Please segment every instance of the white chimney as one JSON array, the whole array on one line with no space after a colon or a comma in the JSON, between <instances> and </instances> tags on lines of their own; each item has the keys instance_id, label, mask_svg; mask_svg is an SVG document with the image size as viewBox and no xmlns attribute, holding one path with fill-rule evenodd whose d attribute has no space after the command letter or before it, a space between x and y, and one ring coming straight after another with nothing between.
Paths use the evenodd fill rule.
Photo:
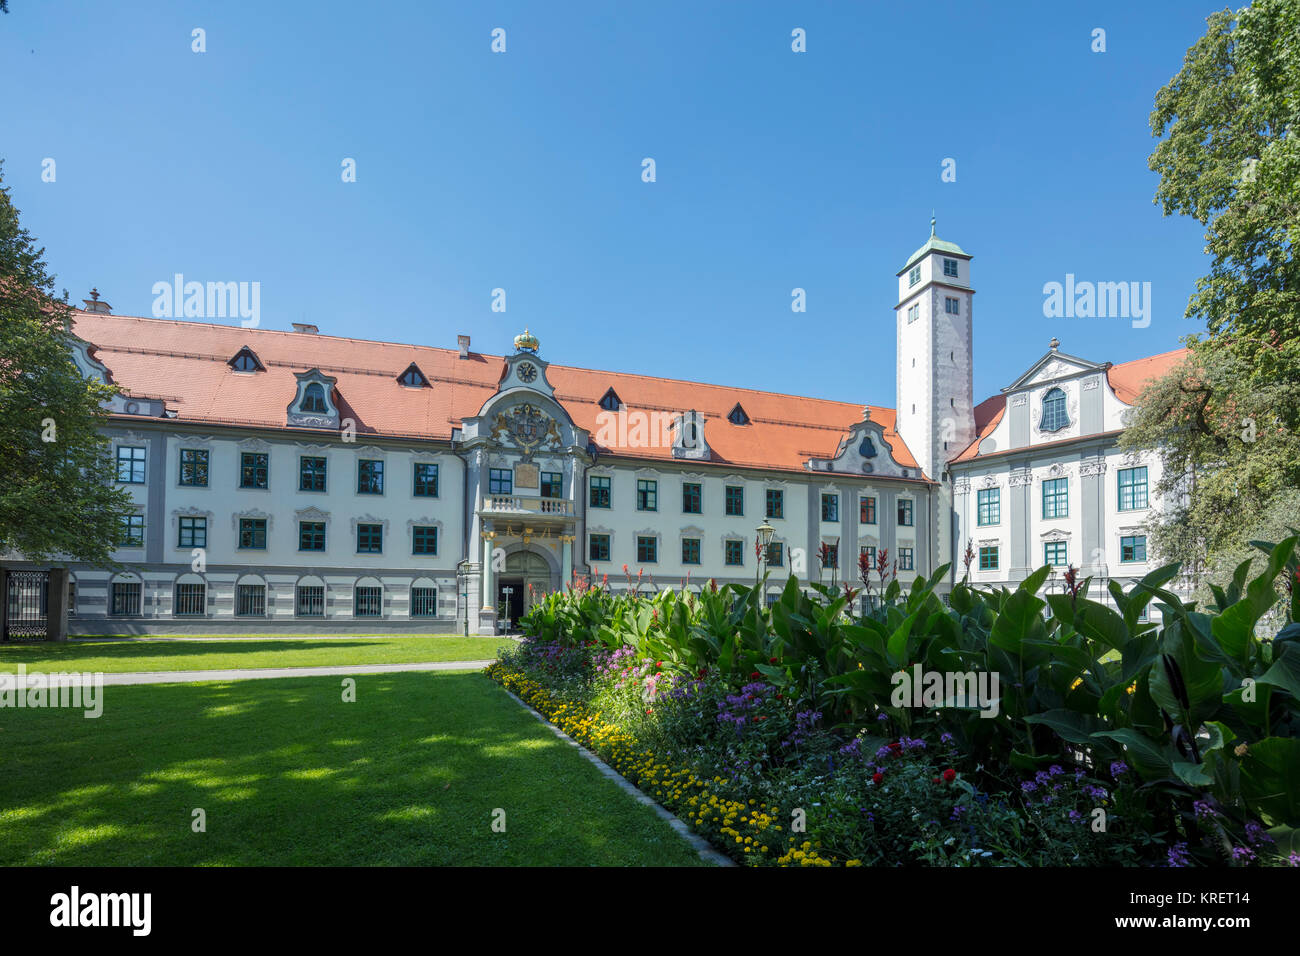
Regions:
<instances>
[{"instance_id":1,"label":"white chimney","mask_svg":"<svg viewBox=\"0 0 1300 956\"><path fill-rule=\"evenodd\" d=\"M469 335L465 334L459 334L457 339L460 350L459 358L464 359L469 358L469 351L471 339Z\"/></svg>"},{"instance_id":2,"label":"white chimney","mask_svg":"<svg viewBox=\"0 0 1300 956\"><path fill-rule=\"evenodd\" d=\"M317 335L319 331L317 325L294 322L292 326L295 332L305 334Z\"/></svg>"}]
</instances>

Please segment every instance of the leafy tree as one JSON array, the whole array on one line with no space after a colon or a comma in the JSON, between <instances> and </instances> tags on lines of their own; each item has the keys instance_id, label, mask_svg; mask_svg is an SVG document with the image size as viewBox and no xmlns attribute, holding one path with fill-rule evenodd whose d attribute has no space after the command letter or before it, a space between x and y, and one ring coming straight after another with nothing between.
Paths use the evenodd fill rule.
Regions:
<instances>
[{"instance_id":1,"label":"leafy tree","mask_svg":"<svg viewBox=\"0 0 1300 956\"><path fill-rule=\"evenodd\" d=\"M61 300L53 296L53 281L29 232L21 226L0 166L0 553L11 551L39 564L55 559L109 565L124 515L132 513L131 498L116 484L109 443L101 431L108 420L103 404L117 389L84 379L72 358L69 343L71 316L65 291Z\"/></svg>"},{"instance_id":2,"label":"leafy tree","mask_svg":"<svg viewBox=\"0 0 1300 956\"><path fill-rule=\"evenodd\" d=\"M1195 570L1234 565L1249 553L1247 542L1300 523L1300 264L1294 258L1300 223L1300 0L1258 0L1236 13L1226 9L1209 17L1206 34L1189 49L1181 71L1157 93L1151 120L1153 135L1161 138L1148 163L1161 177L1155 200L1165 214L1188 214L1204 226L1211 271L1197 282L1186 316L1204 321L1206 333L1188 336L1189 360L1146 389L1120 445L1128 449L1159 449L1166 469L1158 490L1174 507L1151 526L1154 550Z\"/></svg>"}]
</instances>

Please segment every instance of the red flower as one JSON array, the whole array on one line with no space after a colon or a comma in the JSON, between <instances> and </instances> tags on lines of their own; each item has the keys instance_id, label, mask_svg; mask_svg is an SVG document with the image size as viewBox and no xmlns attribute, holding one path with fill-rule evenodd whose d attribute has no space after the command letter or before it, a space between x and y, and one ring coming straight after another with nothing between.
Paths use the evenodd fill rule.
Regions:
<instances>
[{"instance_id":1,"label":"red flower","mask_svg":"<svg viewBox=\"0 0 1300 956\"><path fill-rule=\"evenodd\" d=\"M933 778L933 782L939 783L941 778L937 776Z\"/></svg>"},{"instance_id":2,"label":"red flower","mask_svg":"<svg viewBox=\"0 0 1300 956\"><path fill-rule=\"evenodd\" d=\"M774 656L770 658L770 664L774 664L778 663L778 658Z\"/></svg>"},{"instance_id":3,"label":"red flower","mask_svg":"<svg viewBox=\"0 0 1300 956\"><path fill-rule=\"evenodd\" d=\"M942 777L944 781L950 783L956 778L956 771L952 768L948 768L943 771Z\"/></svg>"},{"instance_id":4,"label":"red flower","mask_svg":"<svg viewBox=\"0 0 1300 956\"><path fill-rule=\"evenodd\" d=\"M659 669L662 669L663 664L661 660L656 663L656 667Z\"/></svg>"},{"instance_id":5,"label":"red flower","mask_svg":"<svg viewBox=\"0 0 1300 956\"><path fill-rule=\"evenodd\" d=\"M891 742L888 746L891 751L898 753L901 749L901 742Z\"/></svg>"},{"instance_id":6,"label":"red flower","mask_svg":"<svg viewBox=\"0 0 1300 956\"><path fill-rule=\"evenodd\" d=\"M756 679L761 676L760 672L755 671L750 674L750 677Z\"/></svg>"},{"instance_id":7,"label":"red flower","mask_svg":"<svg viewBox=\"0 0 1300 956\"><path fill-rule=\"evenodd\" d=\"M879 772L874 773L872 778L872 782L877 785L881 783L883 779L883 774Z\"/></svg>"}]
</instances>

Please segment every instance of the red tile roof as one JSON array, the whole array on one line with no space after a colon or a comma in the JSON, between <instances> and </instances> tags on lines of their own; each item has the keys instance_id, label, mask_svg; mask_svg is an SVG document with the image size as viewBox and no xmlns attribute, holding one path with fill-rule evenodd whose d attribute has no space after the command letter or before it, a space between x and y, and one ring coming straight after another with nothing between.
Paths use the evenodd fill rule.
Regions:
<instances>
[{"instance_id":1,"label":"red tile roof","mask_svg":"<svg viewBox=\"0 0 1300 956\"><path fill-rule=\"evenodd\" d=\"M115 382L134 396L161 398L181 422L285 429L286 409L297 393L294 374L314 367L335 378L340 414L355 419L359 436L448 440L463 418L474 416L495 392L504 370L503 356L473 352L463 361L455 350L187 321L75 312L74 333L94 346L95 357L109 369ZM615 372L583 369L551 364L547 372L556 397L578 427L589 430L595 440L600 399L612 386L629 411L699 411L705 422L704 438L714 454L710 464L805 472L808 457L832 458L850 426L862 420L863 405ZM881 426L894 457L904 468L919 468L912 454L895 430L895 410L871 405L871 419ZM236 373L226 363L247 345L264 365L266 372ZM400 386L395 379L414 361L433 387L416 389ZM644 448L627 457L671 460L671 448ZM751 419L750 425L732 425L725 417L739 401Z\"/></svg>"},{"instance_id":2,"label":"red tile roof","mask_svg":"<svg viewBox=\"0 0 1300 956\"><path fill-rule=\"evenodd\" d=\"M1147 383L1162 376L1183 360L1188 351L1183 348L1111 366L1107 370L1108 382L1118 398L1127 404L1134 404ZM975 408L976 438L950 462L964 462L980 457L978 449L981 442L993 432L1002 419L1005 411L1005 395L991 396Z\"/></svg>"}]
</instances>

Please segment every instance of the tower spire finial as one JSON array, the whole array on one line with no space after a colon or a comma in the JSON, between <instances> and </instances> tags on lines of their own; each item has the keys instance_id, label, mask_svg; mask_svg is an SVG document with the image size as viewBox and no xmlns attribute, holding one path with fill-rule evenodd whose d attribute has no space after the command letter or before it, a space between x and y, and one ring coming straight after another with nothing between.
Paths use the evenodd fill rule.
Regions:
<instances>
[{"instance_id":1,"label":"tower spire finial","mask_svg":"<svg viewBox=\"0 0 1300 956\"><path fill-rule=\"evenodd\" d=\"M935 235L936 220L934 210L932 210L932 216L930 221L931 229L931 236L934 237Z\"/></svg>"}]
</instances>

